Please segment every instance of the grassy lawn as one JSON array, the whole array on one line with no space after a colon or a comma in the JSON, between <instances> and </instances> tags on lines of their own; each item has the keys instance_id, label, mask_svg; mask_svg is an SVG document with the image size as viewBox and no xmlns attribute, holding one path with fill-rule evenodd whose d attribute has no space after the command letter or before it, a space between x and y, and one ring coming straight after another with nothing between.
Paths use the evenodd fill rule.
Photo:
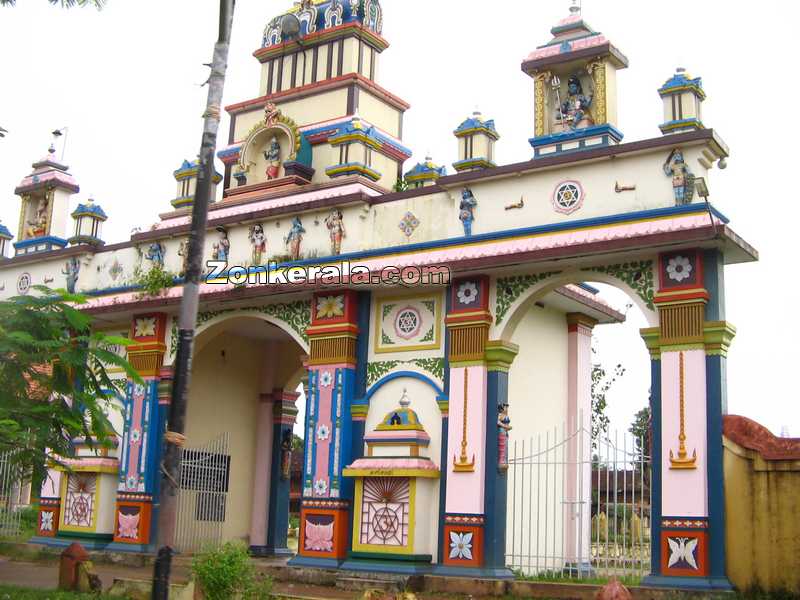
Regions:
<instances>
[{"instance_id":1,"label":"grassy lawn","mask_svg":"<svg viewBox=\"0 0 800 600\"><path fill-rule=\"evenodd\" d=\"M0 600L87 600L91 599L96 600L111 600L112 597L107 595L86 594L51 590L34 590L13 586L9 586L0 584ZM114 600L121 600L117 596Z\"/></svg>"}]
</instances>

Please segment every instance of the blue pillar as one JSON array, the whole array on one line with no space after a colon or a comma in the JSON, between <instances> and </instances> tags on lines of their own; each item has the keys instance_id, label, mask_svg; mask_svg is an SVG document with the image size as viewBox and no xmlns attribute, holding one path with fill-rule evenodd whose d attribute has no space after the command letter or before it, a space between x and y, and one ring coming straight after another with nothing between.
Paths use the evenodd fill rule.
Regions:
<instances>
[{"instance_id":1,"label":"blue pillar","mask_svg":"<svg viewBox=\"0 0 800 600\"><path fill-rule=\"evenodd\" d=\"M297 412L295 402L299 393L276 390L273 394L273 429L270 491L268 505L268 521L266 545L263 554L270 555L284 555L293 554L288 548L287 542L289 521L291 456L293 428Z\"/></svg>"}]
</instances>

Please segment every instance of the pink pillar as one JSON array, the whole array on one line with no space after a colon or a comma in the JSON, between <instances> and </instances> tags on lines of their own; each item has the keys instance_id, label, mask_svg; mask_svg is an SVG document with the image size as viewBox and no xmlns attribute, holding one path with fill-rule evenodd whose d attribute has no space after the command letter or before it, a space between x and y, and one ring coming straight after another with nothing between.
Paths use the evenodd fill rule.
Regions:
<instances>
[{"instance_id":1,"label":"pink pillar","mask_svg":"<svg viewBox=\"0 0 800 600\"><path fill-rule=\"evenodd\" d=\"M564 503L564 553L567 564L579 568L590 565L591 521L591 380L592 373L591 346L592 330L597 321L581 313L568 313L567 317L568 333L568 386L567 433L569 440L567 447L567 473Z\"/></svg>"},{"instance_id":2,"label":"pink pillar","mask_svg":"<svg viewBox=\"0 0 800 600\"><path fill-rule=\"evenodd\" d=\"M265 547L267 540L268 516L268 508L270 489L273 437L273 400L274 360L265 360L262 369L261 393L259 399L259 405L257 417L257 425L255 461L253 468L253 498L251 512L250 545L256 547ZM274 356L272 346L271 342L265 346L265 357Z\"/></svg>"}]
</instances>

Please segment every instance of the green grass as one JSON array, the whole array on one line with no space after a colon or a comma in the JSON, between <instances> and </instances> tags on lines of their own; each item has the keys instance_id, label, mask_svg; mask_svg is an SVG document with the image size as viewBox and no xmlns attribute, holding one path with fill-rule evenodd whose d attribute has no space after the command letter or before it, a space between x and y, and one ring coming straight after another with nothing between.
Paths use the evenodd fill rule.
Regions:
<instances>
[{"instance_id":1,"label":"green grass","mask_svg":"<svg viewBox=\"0 0 800 600\"><path fill-rule=\"evenodd\" d=\"M0 600L106 600L111 600L113 597L103 594L88 594L50 590L36 590L14 586L9 586L0 584ZM118 596L113 600L121 600Z\"/></svg>"},{"instance_id":2,"label":"green grass","mask_svg":"<svg viewBox=\"0 0 800 600\"><path fill-rule=\"evenodd\" d=\"M514 569L515 580L548 583L582 584L599 585L604 585L610 581L610 578L605 577L587 578L582 578L565 576L560 572L549 571L540 573L536 575L526 575L520 570ZM617 578L622 584L628 587L635 587L641 585L641 577L634 575L626 575Z\"/></svg>"}]
</instances>

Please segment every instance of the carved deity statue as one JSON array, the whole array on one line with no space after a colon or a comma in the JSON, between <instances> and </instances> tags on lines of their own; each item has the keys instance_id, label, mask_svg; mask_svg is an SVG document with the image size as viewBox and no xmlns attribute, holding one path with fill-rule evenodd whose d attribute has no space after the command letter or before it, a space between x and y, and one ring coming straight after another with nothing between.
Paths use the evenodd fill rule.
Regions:
<instances>
[{"instance_id":1,"label":"carved deity statue","mask_svg":"<svg viewBox=\"0 0 800 600\"><path fill-rule=\"evenodd\" d=\"M500 403L498 406L498 419L497 423L498 429L498 467L501 469L507 469L508 465L508 446L509 432L512 428L510 424L511 421L508 412L509 405L506 403Z\"/></svg>"},{"instance_id":2,"label":"carved deity statue","mask_svg":"<svg viewBox=\"0 0 800 600\"><path fill-rule=\"evenodd\" d=\"M265 106L265 123L267 128L273 127L277 121L280 114L280 111L274 103L268 102Z\"/></svg>"},{"instance_id":3,"label":"carved deity statue","mask_svg":"<svg viewBox=\"0 0 800 600\"><path fill-rule=\"evenodd\" d=\"M181 270L179 274L181 277L185 276L188 270L188 265L189 255L188 246L189 244L188 239L183 239L180 244L177 253L182 259L182 263Z\"/></svg>"},{"instance_id":4,"label":"carved deity statue","mask_svg":"<svg viewBox=\"0 0 800 600\"><path fill-rule=\"evenodd\" d=\"M80 262L78 257L73 256L66 262L64 270L61 271L66 277L66 288L69 293L75 293L77 283L80 270Z\"/></svg>"},{"instance_id":5,"label":"carved deity statue","mask_svg":"<svg viewBox=\"0 0 800 600\"><path fill-rule=\"evenodd\" d=\"M250 227L249 236L248 236L252 246L252 265L260 265L262 262L263 256L266 251L266 238L262 224L255 224Z\"/></svg>"},{"instance_id":6,"label":"carved deity statue","mask_svg":"<svg viewBox=\"0 0 800 600\"><path fill-rule=\"evenodd\" d=\"M27 221L28 226L25 230L25 236L27 239L45 236L47 234L48 218L48 212L49 204L47 199L45 197L38 205L35 217L31 220Z\"/></svg>"},{"instance_id":7,"label":"carved deity statue","mask_svg":"<svg viewBox=\"0 0 800 600\"><path fill-rule=\"evenodd\" d=\"M213 260L227 262L229 257L230 243L228 236L227 231L224 227L220 226L216 228L220 235L220 239L212 245L212 256Z\"/></svg>"},{"instance_id":8,"label":"carved deity statue","mask_svg":"<svg viewBox=\"0 0 800 600\"><path fill-rule=\"evenodd\" d=\"M685 162L681 149L674 149L663 166L665 175L672 177L672 183L675 201L677 205L683 205L691 203L694 193L694 183L695 177Z\"/></svg>"},{"instance_id":9,"label":"carved deity statue","mask_svg":"<svg viewBox=\"0 0 800 600\"><path fill-rule=\"evenodd\" d=\"M341 244L344 237L346 237L346 233L343 221L343 216L341 211L335 208L325 220L326 225L329 231L330 236L331 252L333 255L337 255L341 253Z\"/></svg>"},{"instance_id":10,"label":"carved deity statue","mask_svg":"<svg viewBox=\"0 0 800 600\"><path fill-rule=\"evenodd\" d=\"M582 121L587 120L591 123L589 112L593 99L592 95L585 95L578 75L571 75L567 83L568 91L567 98L560 104L556 118L565 123L573 130L579 127Z\"/></svg>"},{"instance_id":11,"label":"carved deity statue","mask_svg":"<svg viewBox=\"0 0 800 600\"><path fill-rule=\"evenodd\" d=\"M148 250L144 257L153 263L153 266L157 266L162 269L164 265L165 249L164 245L160 242L153 242L148 248Z\"/></svg>"},{"instance_id":12,"label":"carved deity statue","mask_svg":"<svg viewBox=\"0 0 800 600\"><path fill-rule=\"evenodd\" d=\"M263 153L267 163L266 176L267 174L267 180L272 180L278 177L280 165L280 155L281 149L276 137L274 135L271 139L269 148Z\"/></svg>"},{"instance_id":13,"label":"carved deity statue","mask_svg":"<svg viewBox=\"0 0 800 600\"><path fill-rule=\"evenodd\" d=\"M301 244L303 237L303 235L306 231L303 226L300 217L297 216L293 218L291 228L285 240L285 242L288 247L291 260L297 260L300 258Z\"/></svg>"},{"instance_id":14,"label":"carved deity statue","mask_svg":"<svg viewBox=\"0 0 800 600\"><path fill-rule=\"evenodd\" d=\"M477 201L469 188L465 188L462 192L462 197L459 208L459 219L461 220L463 227L465 236L472 236L472 224L474 220L474 211L477 206Z\"/></svg>"}]
</instances>

